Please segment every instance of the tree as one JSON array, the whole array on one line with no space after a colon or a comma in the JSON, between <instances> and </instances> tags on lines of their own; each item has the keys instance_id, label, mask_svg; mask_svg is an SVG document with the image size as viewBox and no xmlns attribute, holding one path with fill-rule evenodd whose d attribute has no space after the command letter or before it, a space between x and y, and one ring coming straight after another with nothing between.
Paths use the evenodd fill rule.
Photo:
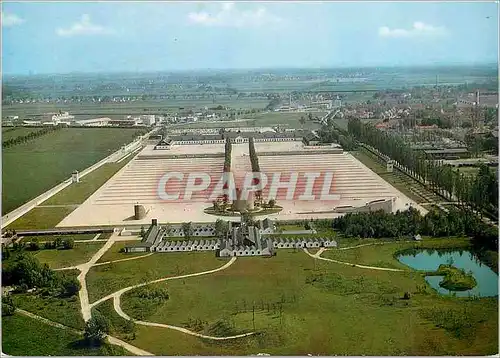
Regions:
<instances>
[{"instance_id":1,"label":"tree","mask_svg":"<svg viewBox=\"0 0 500 358\"><path fill-rule=\"evenodd\" d=\"M71 297L77 294L80 290L81 286L79 282L76 277L72 276L68 276L70 277L64 277L62 281L62 285L63 289L64 290L63 295L67 297Z\"/></svg>"},{"instance_id":2,"label":"tree","mask_svg":"<svg viewBox=\"0 0 500 358\"><path fill-rule=\"evenodd\" d=\"M190 222L185 222L183 223L182 224L182 230L185 238L187 239L191 237L193 233L192 223Z\"/></svg>"},{"instance_id":3,"label":"tree","mask_svg":"<svg viewBox=\"0 0 500 358\"><path fill-rule=\"evenodd\" d=\"M276 203L275 199L270 199L268 203L269 208L273 208L274 207Z\"/></svg>"},{"instance_id":4,"label":"tree","mask_svg":"<svg viewBox=\"0 0 500 358\"><path fill-rule=\"evenodd\" d=\"M74 240L72 238L68 238L62 242L63 249L67 250L68 249L73 249L74 245Z\"/></svg>"},{"instance_id":5,"label":"tree","mask_svg":"<svg viewBox=\"0 0 500 358\"><path fill-rule=\"evenodd\" d=\"M300 125L301 123L301 128L303 128L303 127L306 122L306 120L304 116L301 116L299 120Z\"/></svg>"},{"instance_id":6,"label":"tree","mask_svg":"<svg viewBox=\"0 0 500 358\"><path fill-rule=\"evenodd\" d=\"M109 331L109 323L107 319L98 311L94 310L90 319L86 322L85 327L84 335L85 339L89 345L98 345L102 344L106 336Z\"/></svg>"},{"instance_id":7,"label":"tree","mask_svg":"<svg viewBox=\"0 0 500 358\"><path fill-rule=\"evenodd\" d=\"M60 247L62 245L63 241L64 240L60 237L57 237L54 241L54 248L56 248L56 249Z\"/></svg>"},{"instance_id":8,"label":"tree","mask_svg":"<svg viewBox=\"0 0 500 358\"><path fill-rule=\"evenodd\" d=\"M215 235L218 237L225 237L229 230L229 226L228 222L220 219L217 219L214 226L215 230Z\"/></svg>"},{"instance_id":9,"label":"tree","mask_svg":"<svg viewBox=\"0 0 500 358\"><path fill-rule=\"evenodd\" d=\"M39 242L33 241L28 244L27 250L32 251L38 251L40 248L39 244L37 243Z\"/></svg>"},{"instance_id":10,"label":"tree","mask_svg":"<svg viewBox=\"0 0 500 358\"><path fill-rule=\"evenodd\" d=\"M146 232L144 226L141 226L140 233L140 237L143 238L145 237Z\"/></svg>"},{"instance_id":11,"label":"tree","mask_svg":"<svg viewBox=\"0 0 500 358\"><path fill-rule=\"evenodd\" d=\"M2 316L10 316L14 314L16 307L15 309L15 305L10 295L9 295L2 297Z\"/></svg>"}]
</instances>

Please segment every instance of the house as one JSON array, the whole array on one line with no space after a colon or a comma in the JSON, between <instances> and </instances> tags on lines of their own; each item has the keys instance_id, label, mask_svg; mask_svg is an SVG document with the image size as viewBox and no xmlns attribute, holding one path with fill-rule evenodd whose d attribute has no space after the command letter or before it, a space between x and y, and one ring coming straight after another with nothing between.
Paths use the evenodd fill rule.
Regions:
<instances>
[{"instance_id":1,"label":"house","mask_svg":"<svg viewBox=\"0 0 500 358\"><path fill-rule=\"evenodd\" d=\"M164 228L157 224L157 219L152 219L152 224L148 229L140 243L135 244L128 246L124 248L125 252L145 252L154 251L155 247L159 245L163 239L164 233Z\"/></svg>"},{"instance_id":2,"label":"house","mask_svg":"<svg viewBox=\"0 0 500 358\"><path fill-rule=\"evenodd\" d=\"M271 219L267 218L264 218L266 219L260 221L259 224L260 230L260 234L273 234L275 231L275 227L274 223Z\"/></svg>"}]
</instances>

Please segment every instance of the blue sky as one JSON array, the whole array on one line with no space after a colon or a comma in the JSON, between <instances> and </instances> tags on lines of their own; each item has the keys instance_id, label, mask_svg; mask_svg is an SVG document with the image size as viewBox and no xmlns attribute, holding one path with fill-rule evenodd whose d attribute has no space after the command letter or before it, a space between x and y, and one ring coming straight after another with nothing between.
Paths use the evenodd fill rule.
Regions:
<instances>
[{"instance_id":1,"label":"blue sky","mask_svg":"<svg viewBox=\"0 0 500 358\"><path fill-rule=\"evenodd\" d=\"M323 67L350 66L378 66L462 63L493 63L498 61L498 4L491 2L438 2L434 3L416 2L235 2L146 2L24 3L7 2L2 4L2 73L12 74L120 71L160 71L217 68Z\"/></svg>"}]
</instances>

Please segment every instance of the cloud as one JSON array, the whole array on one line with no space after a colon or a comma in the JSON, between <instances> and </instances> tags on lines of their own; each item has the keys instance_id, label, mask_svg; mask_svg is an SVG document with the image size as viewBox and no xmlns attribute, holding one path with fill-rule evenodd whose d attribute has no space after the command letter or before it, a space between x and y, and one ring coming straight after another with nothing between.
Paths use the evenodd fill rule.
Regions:
<instances>
[{"instance_id":1,"label":"cloud","mask_svg":"<svg viewBox=\"0 0 500 358\"><path fill-rule=\"evenodd\" d=\"M188 14L188 19L191 23L200 25L209 26L240 27L257 27L266 24L274 24L282 22L281 18L268 12L266 8L262 6L255 10L240 11L236 7L234 2L224 2L218 13L212 14L203 11L197 12L192 12Z\"/></svg>"},{"instance_id":2,"label":"cloud","mask_svg":"<svg viewBox=\"0 0 500 358\"><path fill-rule=\"evenodd\" d=\"M112 29L99 25L91 23L89 14L84 14L79 21L76 22L66 29L60 28L57 29L56 32L59 36L68 37L82 35L107 35L115 33Z\"/></svg>"},{"instance_id":3,"label":"cloud","mask_svg":"<svg viewBox=\"0 0 500 358\"><path fill-rule=\"evenodd\" d=\"M378 31L379 36L384 37L393 37L400 38L402 37L407 38L411 37L432 36L440 36L446 34L446 28L439 26L438 27L423 23L424 22L414 22L412 27L409 29L391 29L386 26L380 27Z\"/></svg>"},{"instance_id":4,"label":"cloud","mask_svg":"<svg viewBox=\"0 0 500 358\"><path fill-rule=\"evenodd\" d=\"M19 25L25 22L25 20L14 14L10 14L2 12L1 15L1 19L2 27L10 27L14 26Z\"/></svg>"}]
</instances>

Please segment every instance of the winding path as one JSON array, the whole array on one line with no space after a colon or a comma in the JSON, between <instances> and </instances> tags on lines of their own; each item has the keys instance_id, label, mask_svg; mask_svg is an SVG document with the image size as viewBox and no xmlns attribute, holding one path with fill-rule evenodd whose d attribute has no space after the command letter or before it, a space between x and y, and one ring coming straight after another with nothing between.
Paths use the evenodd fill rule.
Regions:
<instances>
[{"instance_id":1,"label":"winding path","mask_svg":"<svg viewBox=\"0 0 500 358\"><path fill-rule=\"evenodd\" d=\"M377 270L382 271L403 272L406 270L400 269L388 268L372 266L368 266L351 263L345 262L340 261L332 259L324 258L320 256L326 249L325 248L321 248L315 254L311 254L307 249L308 248L303 248L304 252L313 258L336 263L359 268Z\"/></svg>"},{"instance_id":2,"label":"winding path","mask_svg":"<svg viewBox=\"0 0 500 358\"><path fill-rule=\"evenodd\" d=\"M172 276L158 279L148 282L130 286L121 289L96 301L89 306L91 308L109 299L113 298L113 306L118 315L127 320L133 321L134 323L146 326L151 326L165 328L175 330L187 334L201 338L213 340L228 340L246 337L255 334L255 332L250 332L232 336L218 337L201 334L181 327L159 323L135 320L133 319L124 312L121 307L121 298L122 294L136 288L142 287L148 285L165 281L174 280L205 275L224 270L231 266L236 261L237 257L232 257L229 261L222 266L215 269L194 273L177 276Z\"/></svg>"},{"instance_id":3,"label":"winding path","mask_svg":"<svg viewBox=\"0 0 500 358\"><path fill-rule=\"evenodd\" d=\"M382 245L387 244L404 243L417 242L415 241L411 241L408 240L404 241L398 241L392 242L394 241L388 241L372 243L363 244L354 246L339 248L335 249L340 251L343 250L347 250L354 249L367 246Z\"/></svg>"},{"instance_id":4,"label":"winding path","mask_svg":"<svg viewBox=\"0 0 500 358\"><path fill-rule=\"evenodd\" d=\"M31 318L42 322L48 325L62 329L67 330L79 335L83 335L84 332L75 329L61 324L47 319L27 311L20 309L16 309L16 312ZM133 354L141 356L153 356L153 354L132 345L115 337L109 335L105 335L109 343L120 346L127 350Z\"/></svg>"}]
</instances>

